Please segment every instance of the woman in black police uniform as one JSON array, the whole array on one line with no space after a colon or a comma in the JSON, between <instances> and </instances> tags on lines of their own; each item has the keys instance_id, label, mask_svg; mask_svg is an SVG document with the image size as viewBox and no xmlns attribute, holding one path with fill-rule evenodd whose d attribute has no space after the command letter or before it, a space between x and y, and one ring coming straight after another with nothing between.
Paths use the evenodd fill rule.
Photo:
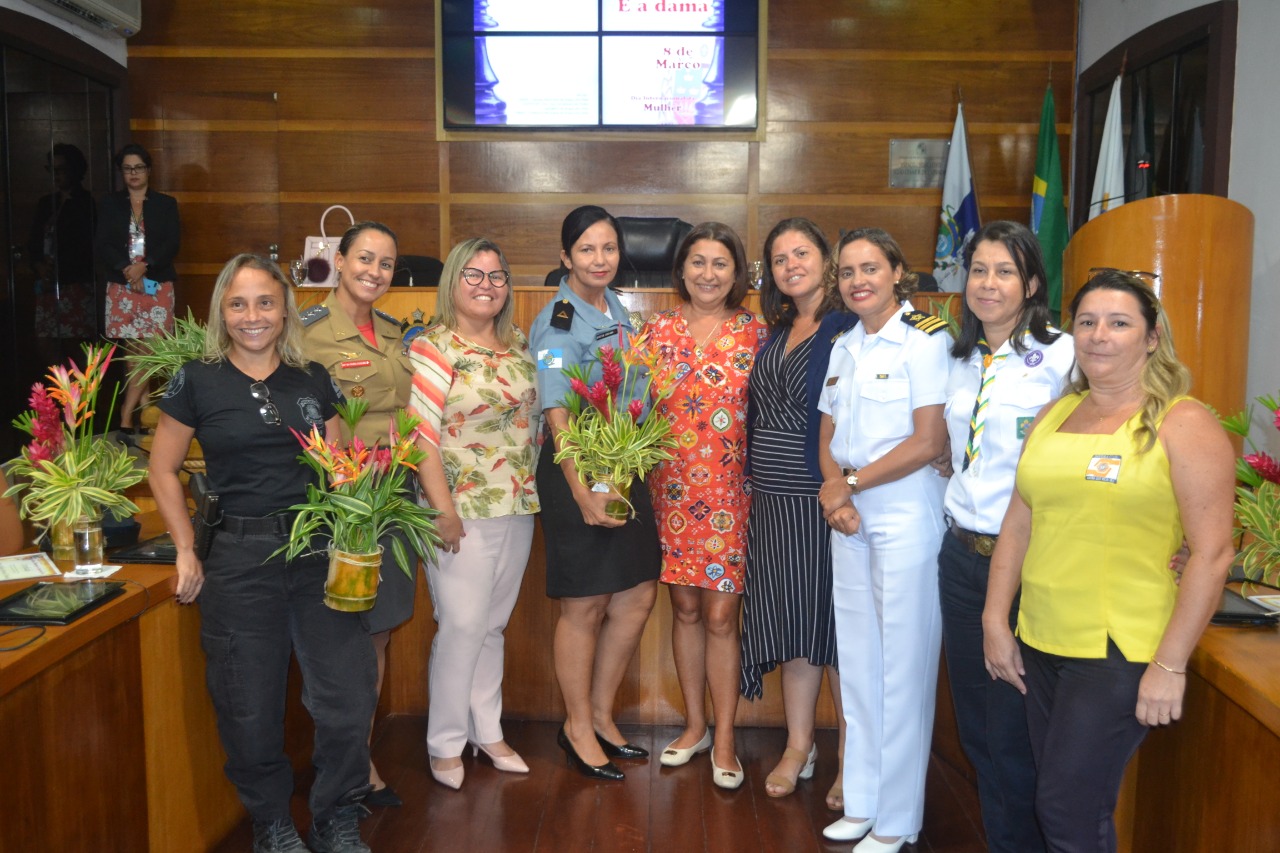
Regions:
<instances>
[{"instance_id":1,"label":"woman in black police uniform","mask_svg":"<svg viewBox=\"0 0 1280 853\"><path fill-rule=\"evenodd\" d=\"M335 258L338 284L322 303L301 313L304 357L322 363L345 397L363 399L370 407L355 429L355 436L371 447L376 441L387 447L389 431L399 410L408 402L412 371L398 320L373 306L390 288L398 257L396 235L386 225L368 220L351 226L341 238ZM378 688L380 692L385 671L386 650L391 630L413 616L416 570L410 575L391 565L382 574L375 606L361 617L373 639L378 665ZM364 804L375 806L401 806L402 800L383 781L371 763L369 781L374 787ZM380 542L386 554L391 554L391 533ZM351 439L342 423L342 440Z\"/></svg>"},{"instance_id":2,"label":"woman in black police uniform","mask_svg":"<svg viewBox=\"0 0 1280 853\"><path fill-rule=\"evenodd\" d=\"M538 389L550 438L543 446L536 473L546 551L547 595L561 602L554 640L554 656L557 679L565 701L567 720L557 739L571 763L585 775L602 779L623 779L623 775L610 758L646 758L648 751L627 742L612 719L616 694L654 603L661 558L654 514L644 480L635 479L630 496L636 516L624 522L610 518L604 508L613 493L581 483L573 461L553 462L560 435L568 426L569 378L563 369L571 364L588 364L603 344L627 347L627 335L636 332L625 308L609 287L617 272L622 249L616 220L599 206L582 206L569 213L562 225L562 261L568 271L554 299L536 316L529 337L537 364ZM599 364L592 364L592 383L601 377Z\"/></svg>"},{"instance_id":3,"label":"woman in black police uniform","mask_svg":"<svg viewBox=\"0 0 1280 853\"><path fill-rule=\"evenodd\" d=\"M244 253L230 260L218 277L211 302L205 358L188 362L168 384L152 450L150 477L154 495L177 548L178 602L200 604L207 679L227 760L225 769L254 823L254 851L305 851L289 815L294 773L284 749L285 689L290 653L296 653L304 681L303 699L315 724L313 761L316 771L309 798L313 822L309 848L314 851L368 851L358 836L358 802L369 791L367 727L376 705L374 649L358 615L331 610L322 603L328 558L320 551L289 561L273 554L287 542L291 517L280 511L303 500L313 473L298 458L301 449L293 430L304 433L317 426L336 437L338 391L321 365L301 359L300 325L292 294L276 264ZM220 495L224 517L204 564L193 553L193 534L178 473L192 437L202 444L212 491Z\"/></svg>"}]
</instances>

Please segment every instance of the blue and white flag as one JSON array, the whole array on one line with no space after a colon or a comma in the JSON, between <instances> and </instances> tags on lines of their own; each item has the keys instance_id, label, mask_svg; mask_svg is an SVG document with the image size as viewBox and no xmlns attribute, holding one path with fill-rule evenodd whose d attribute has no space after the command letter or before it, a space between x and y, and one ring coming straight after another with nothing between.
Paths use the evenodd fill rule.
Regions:
<instances>
[{"instance_id":1,"label":"blue and white flag","mask_svg":"<svg viewBox=\"0 0 1280 853\"><path fill-rule=\"evenodd\" d=\"M1098 162L1092 192L1088 218L1092 219L1102 213L1116 208L1125 202L1125 193L1123 143L1123 130L1121 114L1121 77L1117 76L1113 85L1103 130Z\"/></svg>"},{"instance_id":2,"label":"blue and white flag","mask_svg":"<svg viewBox=\"0 0 1280 853\"><path fill-rule=\"evenodd\" d=\"M943 184L943 196L933 274L941 290L957 292L963 289L965 278L963 257L966 246L981 226L967 147L962 103L957 109L957 116L951 141Z\"/></svg>"}]
</instances>

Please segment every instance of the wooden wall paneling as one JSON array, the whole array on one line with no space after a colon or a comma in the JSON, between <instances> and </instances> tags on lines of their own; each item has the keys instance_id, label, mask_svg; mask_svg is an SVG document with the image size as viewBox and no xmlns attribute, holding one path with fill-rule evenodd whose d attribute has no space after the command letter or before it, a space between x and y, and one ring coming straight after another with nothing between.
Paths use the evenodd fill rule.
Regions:
<instances>
[{"instance_id":1,"label":"wooden wall paneling","mask_svg":"<svg viewBox=\"0 0 1280 853\"><path fill-rule=\"evenodd\" d=\"M747 188L748 143L715 141L631 141L606 144L582 141L476 141L450 142L451 192L456 193L552 193L565 192L669 194L702 193L744 194Z\"/></svg>"},{"instance_id":2,"label":"wooden wall paneling","mask_svg":"<svg viewBox=\"0 0 1280 853\"><path fill-rule=\"evenodd\" d=\"M355 190L361 193L435 193L439 190L436 145L426 124L407 123L405 129L385 130L375 121L367 128L355 128L335 115L311 128L304 125L293 131L298 122L287 122L279 135L279 185L282 192L343 194Z\"/></svg>"},{"instance_id":3,"label":"wooden wall paneling","mask_svg":"<svg viewBox=\"0 0 1280 853\"><path fill-rule=\"evenodd\" d=\"M192 130L148 129L134 131L131 138L151 151L153 162L150 185L161 192L179 196L185 193L214 193L273 192L278 189L278 154L277 135L273 129L212 133L205 129Z\"/></svg>"},{"instance_id":4,"label":"wooden wall paneling","mask_svg":"<svg viewBox=\"0 0 1280 853\"><path fill-rule=\"evenodd\" d=\"M410 194L383 193L365 194L358 191L346 192L334 191L322 193L283 193L279 207L281 258L282 264L300 256L307 236L319 234L321 214L332 204L341 204L349 208L357 221L370 220L382 222L396 232L400 253L429 255L443 258L438 240L439 228L439 205L433 193L417 198ZM326 234L340 236L350 226L346 215L340 211L333 211L326 220ZM298 196L307 199L294 201Z\"/></svg>"},{"instance_id":5,"label":"wooden wall paneling","mask_svg":"<svg viewBox=\"0 0 1280 853\"><path fill-rule=\"evenodd\" d=\"M954 61L869 60L818 51L796 51L770 60L768 89L769 121L806 121L947 122L948 129L954 120L957 91L962 90L966 107L966 122L995 121L1031 123L1030 134L1036 136L1050 60L1037 58L1032 62L967 60L961 53Z\"/></svg>"},{"instance_id":6,"label":"wooden wall paneling","mask_svg":"<svg viewBox=\"0 0 1280 853\"><path fill-rule=\"evenodd\" d=\"M313 0L222 0L214 6L203 0L142 0L142 31L131 39L130 46L139 45L231 45L241 47L267 47L329 45L349 49L384 46L388 44L413 44L429 47L434 43L434 4L413 0L379 0L375 3L351 4L318 3Z\"/></svg>"},{"instance_id":7,"label":"wooden wall paneling","mask_svg":"<svg viewBox=\"0 0 1280 853\"><path fill-rule=\"evenodd\" d=\"M768 36L770 48L908 49L953 54L968 51L1018 51L1071 49L1076 25L1076 3L1057 0L1025 0L1016 3L981 0L898 0L892 3L851 3L846 0L804 0L802 14L793 4L775 1L769 8Z\"/></svg>"}]
</instances>

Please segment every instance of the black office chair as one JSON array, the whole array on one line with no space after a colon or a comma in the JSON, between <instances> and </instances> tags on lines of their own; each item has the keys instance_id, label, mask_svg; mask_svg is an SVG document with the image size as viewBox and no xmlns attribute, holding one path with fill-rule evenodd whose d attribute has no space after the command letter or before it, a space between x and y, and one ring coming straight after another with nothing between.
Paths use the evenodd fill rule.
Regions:
<instances>
[{"instance_id":1,"label":"black office chair","mask_svg":"<svg viewBox=\"0 0 1280 853\"><path fill-rule=\"evenodd\" d=\"M401 287L409 286L430 287L438 286L439 281L443 268L443 262L434 257L414 255L401 255L398 259L393 279L392 286Z\"/></svg>"},{"instance_id":2,"label":"black office chair","mask_svg":"<svg viewBox=\"0 0 1280 853\"><path fill-rule=\"evenodd\" d=\"M623 252L617 275L610 287L662 288L671 286L671 271L679 245L692 229L692 224L675 217L617 217ZM562 263L558 268L549 272L544 281L545 286L558 286L567 271Z\"/></svg>"}]
</instances>

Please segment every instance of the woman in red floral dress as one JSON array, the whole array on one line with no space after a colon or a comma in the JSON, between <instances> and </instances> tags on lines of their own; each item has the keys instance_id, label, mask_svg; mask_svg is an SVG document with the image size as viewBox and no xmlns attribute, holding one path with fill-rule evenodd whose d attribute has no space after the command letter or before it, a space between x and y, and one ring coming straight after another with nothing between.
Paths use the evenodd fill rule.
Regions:
<instances>
[{"instance_id":1,"label":"woman in red floral dress","mask_svg":"<svg viewBox=\"0 0 1280 853\"><path fill-rule=\"evenodd\" d=\"M747 381L756 351L768 334L764 320L741 306L748 289L745 253L738 235L722 223L708 222L696 226L679 246L672 281L683 301L680 307L659 313L646 324L648 346L657 351L661 371L675 386L674 393L657 403L657 413L668 419L679 445L672 460L660 464L649 476L663 558L661 581L668 585L674 618L672 643L677 671L686 707L686 729L661 754L662 765L683 766L697 753L710 749L714 783L730 790L742 784L743 772L734 752L733 723L737 705L740 652L738 626L745 565L747 517L751 491L745 474ZM713 744L703 695L709 685L717 731Z\"/></svg>"}]
</instances>

